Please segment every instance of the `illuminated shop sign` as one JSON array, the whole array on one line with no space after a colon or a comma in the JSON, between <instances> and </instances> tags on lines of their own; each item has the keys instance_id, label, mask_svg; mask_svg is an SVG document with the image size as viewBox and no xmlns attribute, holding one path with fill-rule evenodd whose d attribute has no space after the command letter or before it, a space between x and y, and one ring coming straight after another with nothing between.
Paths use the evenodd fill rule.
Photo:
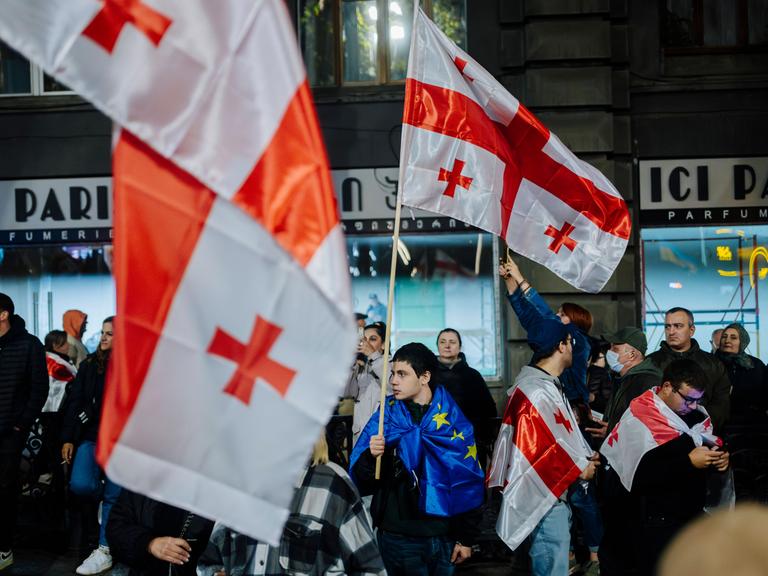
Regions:
<instances>
[{"instance_id":1,"label":"illuminated shop sign","mask_svg":"<svg viewBox=\"0 0 768 576\"><path fill-rule=\"evenodd\" d=\"M15 180L0 181L0 245L47 244L66 244L110 242L112 237L112 177ZM398 173L398 167L334 170L332 174L342 218L342 226L346 234L387 234L393 232ZM468 225L455 219L441 216L425 211L403 207L401 225L401 230L407 232L437 232L473 229Z\"/></svg>"},{"instance_id":2,"label":"illuminated shop sign","mask_svg":"<svg viewBox=\"0 0 768 576\"><path fill-rule=\"evenodd\" d=\"M658 160L641 161L639 165L640 181L640 222L644 225L694 225L748 223L768 223L768 157L752 158L737 158Z\"/></svg>"},{"instance_id":3,"label":"illuminated shop sign","mask_svg":"<svg viewBox=\"0 0 768 576\"><path fill-rule=\"evenodd\" d=\"M110 177L18 180L0 181L0 245L31 244L62 244L110 242L112 235L112 185Z\"/></svg>"},{"instance_id":4,"label":"illuminated shop sign","mask_svg":"<svg viewBox=\"0 0 768 576\"><path fill-rule=\"evenodd\" d=\"M332 175L337 194L344 232L348 235L361 234L385 234L393 232L398 179L398 167L389 168L333 170ZM461 230L461 231L475 229L464 222L448 217L439 216L427 211L403 206L401 217L401 232L437 232Z\"/></svg>"}]
</instances>

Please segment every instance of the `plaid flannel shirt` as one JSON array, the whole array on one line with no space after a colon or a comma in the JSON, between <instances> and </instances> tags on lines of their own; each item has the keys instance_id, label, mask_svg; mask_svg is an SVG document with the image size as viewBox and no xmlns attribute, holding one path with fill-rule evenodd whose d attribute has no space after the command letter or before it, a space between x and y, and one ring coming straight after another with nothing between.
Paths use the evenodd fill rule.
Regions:
<instances>
[{"instance_id":1,"label":"plaid flannel shirt","mask_svg":"<svg viewBox=\"0 0 768 576\"><path fill-rule=\"evenodd\" d=\"M317 574L386 575L385 569L372 530L370 518L355 487L344 470L333 463L309 467L292 500L291 513L284 529L279 546L273 547L236 532L217 522L205 553L198 562L198 575L212 576L223 568L227 576L275 576L287 574Z\"/></svg>"}]
</instances>

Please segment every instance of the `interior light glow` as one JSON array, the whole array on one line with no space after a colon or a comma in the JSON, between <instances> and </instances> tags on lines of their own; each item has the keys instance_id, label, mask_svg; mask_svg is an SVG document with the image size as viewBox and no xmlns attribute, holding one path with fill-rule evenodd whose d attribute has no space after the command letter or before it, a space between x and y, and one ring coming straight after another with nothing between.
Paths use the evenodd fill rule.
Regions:
<instances>
[{"instance_id":1,"label":"interior light glow","mask_svg":"<svg viewBox=\"0 0 768 576\"><path fill-rule=\"evenodd\" d=\"M377 8L376 6L372 6L368 8L368 15L371 20L376 21L378 18L378 13Z\"/></svg>"},{"instance_id":2,"label":"interior light glow","mask_svg":"<svg viewBox=\"0 0 768 576\"><path fill-rule=\"evenodd\" d=\"M390 27L390 35L392 39L397 40L402 40L405 36L405 31L403 26L395 25Z\"/></svg>"},{"instance_id":3,"label":"interior light glow","mask_svg":"<svg viewBox=\"0 0 768 576\"><path fill-rule=\"evenodd\" d=\"M720 276L727 277L737 277L739 272L735 271L730 271L722 270L718 269L718 273Z\"/></svg>"},{"instance_id":4,"label":"interior light glow","mask_svg":"<svg viewBox=\"0 0 768 576\"><path fill-rule=\"evenodd\" d=\"M669 284L669 288L676 289L682 289L683 287L682 283L678 282L670 282Z\"/></svg>"},{"instance_id":5,"label":"interior light glow","mask_svg":"<svg viewBox=\"0 0 768 576\"><path fill-rule=\"evenodd\" d=\"M402 16L402 10L398 2L394 1L391 1L389 5L390 12L394 14Z\"/></svg>"}]
</instances>

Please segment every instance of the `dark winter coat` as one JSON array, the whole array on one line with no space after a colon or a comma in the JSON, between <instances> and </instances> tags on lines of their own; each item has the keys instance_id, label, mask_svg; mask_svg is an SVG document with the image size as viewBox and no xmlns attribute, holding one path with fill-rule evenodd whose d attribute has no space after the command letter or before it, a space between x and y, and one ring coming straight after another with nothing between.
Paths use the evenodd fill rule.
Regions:
<instances>
[{"instance_id":1,"label":"dark winter coat","mask_svg":"<svg viewBox=\"0 0 768 576\"><path fill-rule=\"evenodd\" d=\"M130 576L169 576L169 563L158 560L148 552L149 543L155 538L164 536L181 537L188 541L192 549L189 562L182 566L174 565L170 574L181 576L194 576L198 558L205 549L214 526L213 522L172 506L159 502L145 496L123 489L117 502L111 510L106 531L106 535L113 558L131 567Z\"/></svg>"},{"instance_id":2,"label":"dark winter coat","mask_svg":"<svg viewBox=\"0 0 768 576\"><path fill-rule=\"evenodd\" d=\"M37 338L26 331L24 319L15 314L11 319L11 329L0 338L0 437L17 427L25 435L39 415L47 398L49 386L45 352L43 345Z\"/></svg>"},{"instance_id":3,"label":"dark winter coat","mask_svg":"<svg viewBox=\"0 0 768 576\"><path fill-rule=\"evenodd\" d=\"M631 569L636 568L638 574L651 576L654 572L654 567L662 551L679 530L696 517L703 513L706 500L707 471L693 467L688 455L695 447L692 437L682 433L677 439L668 442L646 453L641 460L634 476L631 493L624 488L614 470L608 470L605 479L605 535L600 550L601 567L606 574L635 574ZM695 411L681 418L691 427L704 418L702 413Z\"/></svg>"},{"instance_id":4,"label":"dark winter coat","mask_svg":"<svg viewBox=\"0 0 768 576\"><path fill-rule=\"evenodd\" d=\"M62 443L72 443L78 445L83 441L97 441L106 373L106 365L100 367L96 352L87 357L81 364L75 379L69 383L64 404L61 410L63 414L62 433Z\"/></svg>"},{"instance_id":5,"label":"dark winter coat","mask_svg":"<svg viewBox=\"0 0 768 576\"><path fill-rule=\"evenodd\" d=\"M595 365L588 366L587 376L588 388L591 395L594 395L594 400L590 403L590 407L594 410L601 413L605 413L609 401L615 390L614 381L611 376L609 368Z\"/></svg>"},{"instance_id":6,"label":"dark winter coat","mask_svg":"<svg viewBox=\"0 0 768 576\"><path fill-rule=\"evenodd\" d=\"M748 356L752 364L752 368L747 368L734 361L734 355L717 352L716 357L723 362L732 387L730 401L731 410L729 423L736 425L765 426L768 422L768 417L765 412L768 408L768 370L761 360L752 356Z\"/></svg>"},{"instance_id":7,"label":"dark winter coat","mask_svg":"<svg viewBox=\"0 0 768 576\"><path fill-rule=\"evenodd\" d=\"M661 344L660 349L648 356L653 362L658 367L663 371L672 361L680 359L690 359L697 363L704 372L707 380L702 403L711 417L716 434L721 431L727 422L730 411L730 394L731 384L723 364L713 355L700 349L696 339L691 339L691 348L684 352L677 352L671 349L664 340Z\"/></svg>"},{"instance_id":8,"label":"dark winter coat","mask_svg":"<svg viewBox=\"0 0 768 576\"><path fill-rule=\"evenodd\" d=\"M496 405L481 374L467 364L462 355L456 364L450 366L440 362L436 381L447 390L474 428L476 439L488 443L493 442L495 433L492 419L497 416Z\"/></svg>"},{"instance_id":9,"label":"dark winter coat","mask_svg":"<svg viewBox=\"0 0 768 576\"><path fill-rule=\"evenodd\" d=\"M621 418L632 400L653 387L661 385L662 371L647 358L629 370L621 377L617 379L615 391L607 405L604 418L608 423L607 433L611 431Z\"/></svg>"}]
</instances>

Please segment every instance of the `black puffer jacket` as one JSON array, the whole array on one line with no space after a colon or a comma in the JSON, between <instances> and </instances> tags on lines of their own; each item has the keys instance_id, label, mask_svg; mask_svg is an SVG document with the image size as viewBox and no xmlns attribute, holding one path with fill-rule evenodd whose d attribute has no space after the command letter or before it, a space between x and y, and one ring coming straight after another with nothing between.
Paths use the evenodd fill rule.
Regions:
<instances>
[{"instance_id":1,"label":"black puffer jacket","mask_svg":"<svg viewBox=\"0 0 768 576\"><path fill-rule=\"evenodd\" d=\"M24 319L15 314L11 319L11 329L0 338L0 435L6 434L15 427L26 433L40 413L48 394L49 384L44 347L38 339L26 331Z\"/></svg>"},{"instance_id":2,"label":"black puffer jacket","mask_svg":"<svg viewBox=\"0 0 768 576\"><path fill-rule=\"evenodd\" d=\"M691 339L691 348L684 352L676 352L663 341L659 350L648 356L659 369L664 370L672 361L680 359L690 359L697 363L703 370L707 378L705 393L702 399L702 403L711 417L716 433L720 433L727 422L730 411L730 394L731 384L723 364L713 355L700 349L696 339Z\"/></svg>"}]
</instances>

